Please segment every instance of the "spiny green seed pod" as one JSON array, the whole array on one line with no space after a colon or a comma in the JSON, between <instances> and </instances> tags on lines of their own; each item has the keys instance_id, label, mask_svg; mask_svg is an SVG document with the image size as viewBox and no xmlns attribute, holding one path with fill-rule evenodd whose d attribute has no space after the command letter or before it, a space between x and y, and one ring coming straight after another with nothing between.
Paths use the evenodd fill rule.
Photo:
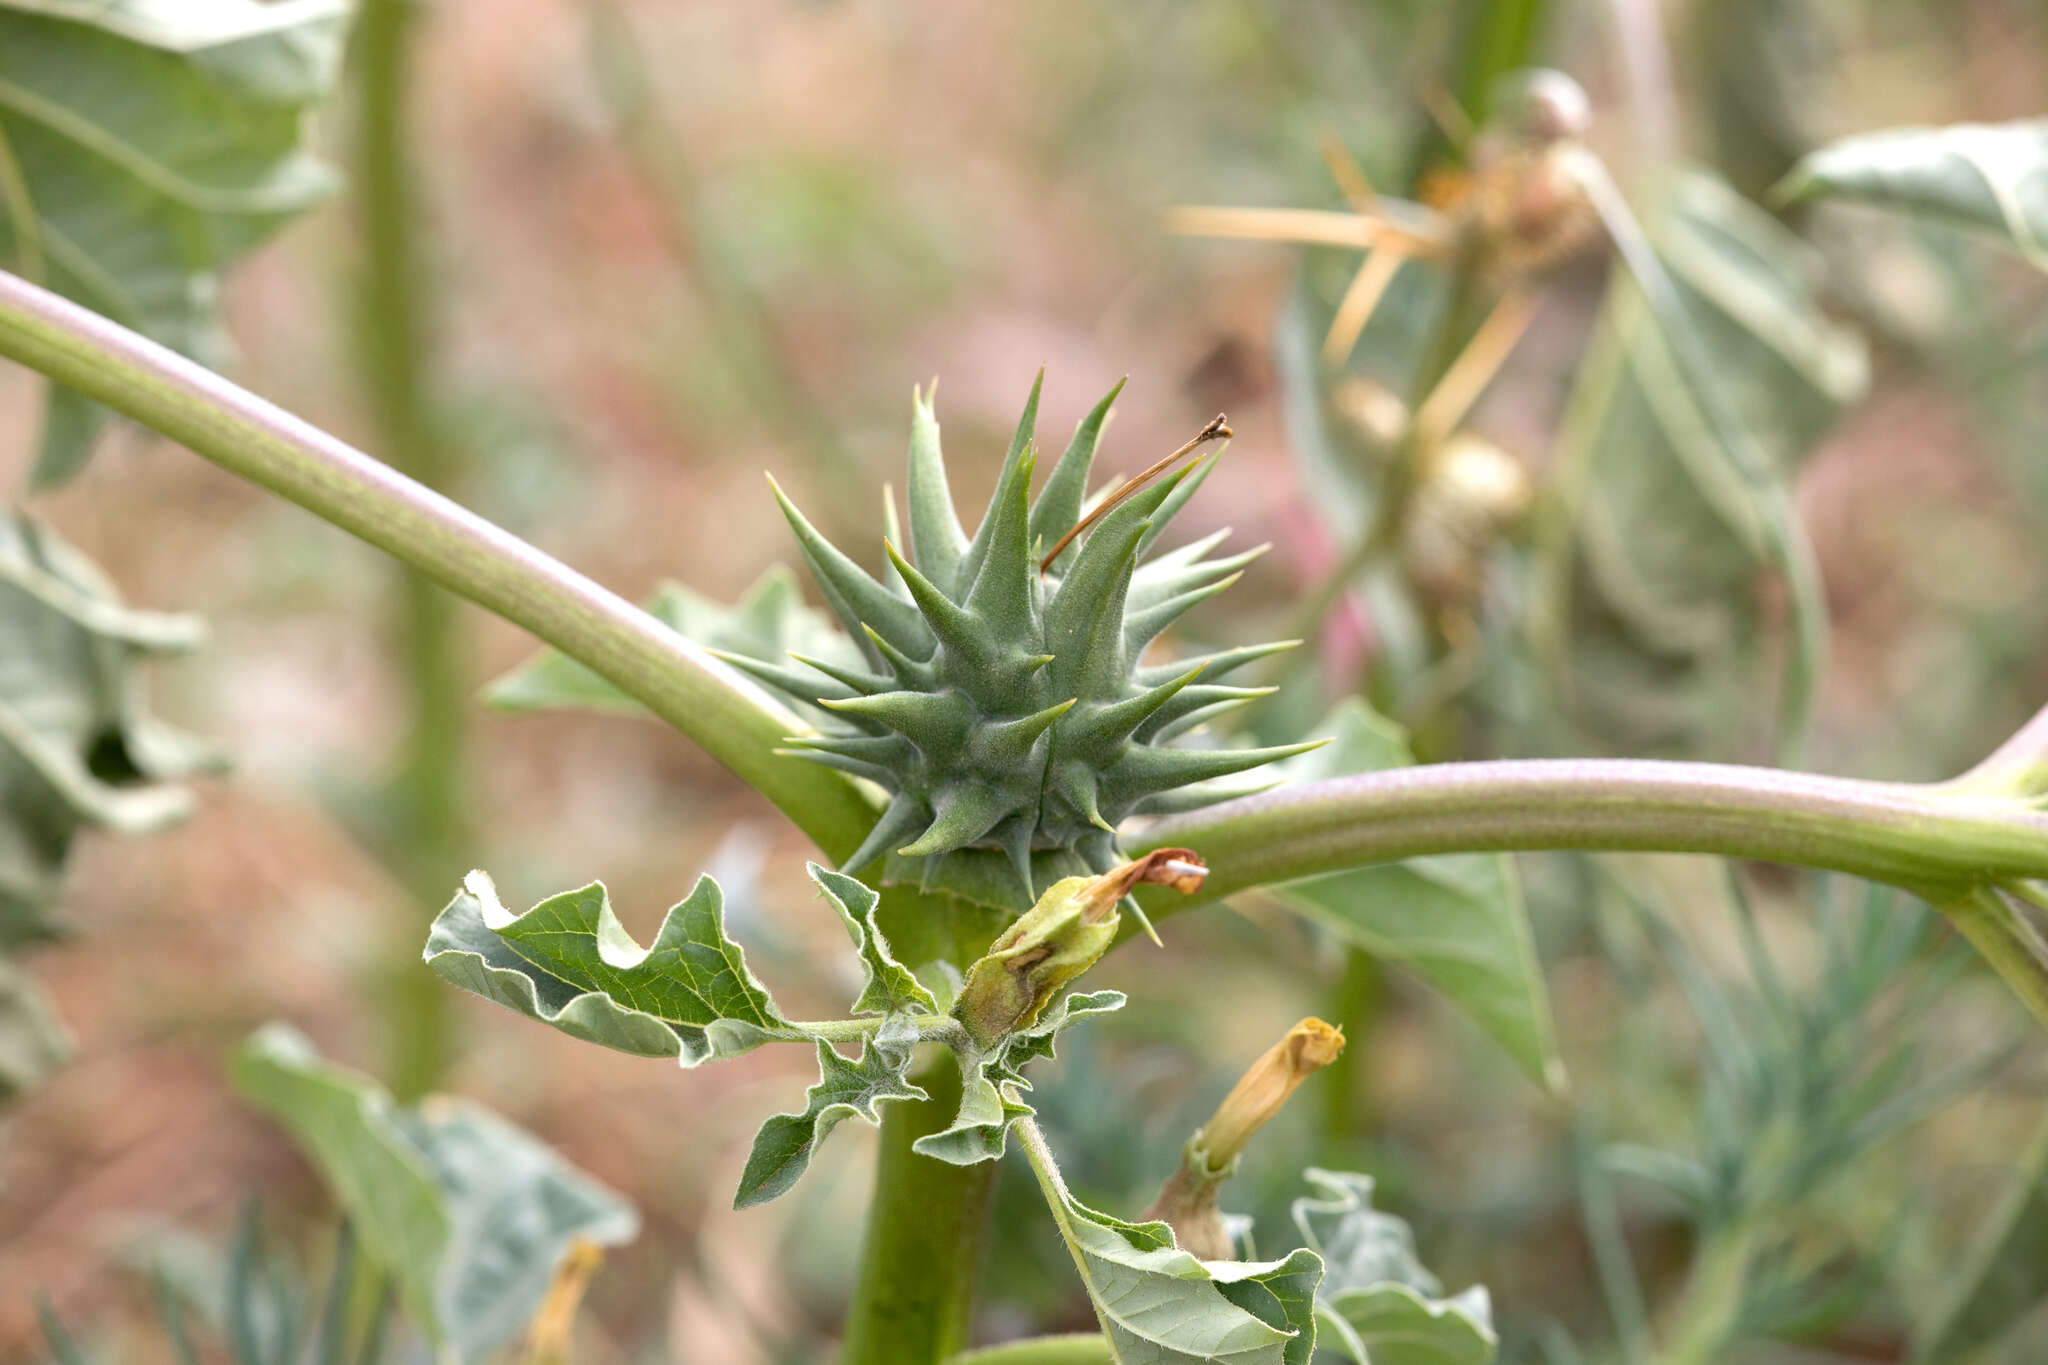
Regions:
<instances>
[{"instance_id":1,"label":"spiny green seed pod","mask_svg":"<svg viewBox=\"0 0 2048 1365\"><path fill-rule=\"evenodd\" d=\"M821 734L792 738L793 753L876 782L891 795L886 810L844 868L854 872L891 853L925 860L915 875L929 887L947 859L999 855L1015 873L1003 901L1026 906L1053 876L1115 864L1117 823L1133 815L1173 813L1242 793L1219 781L1299 751L1299 747L1242 750L1174 748L1169 742L1201 723L1264 692L1218 684L1217 679L1288 644L1255 645L1173 663L1141 663L1148 646L1188 609L1227 586L1264 547L1228 558L1207 558L1226 532L1147 559L1163 527L1201 484L1214 458L1197 462L1127 498L1042 569L1039 561L1081 518L1091 459L1120 384L1086 416L1034 500L1031 495L1038 386L1033 386L985 516L970 540L954 514L932 401L915 393L908 475L909 555L885 545L892 571L880 583L820 535L785 496L775 491L818 587L863 654L865 669L792 655L799 666L732 655L729 661L797 700L827 709L842 723Z\"/></svg>"},{"instance_id":2,"label":"spiny green seed pod","mask_svg":"<svg viewBox=\"0 0 2048 1365\"><path fill-rule=\"evenodd\" d=\"M1191 850L1168 847L1091 877L1069 877L1054 884L969 967L952 1012L978 1048L991 1049L1010 1033L1033 1023L1056 995L1092 967L1114 942L1119 925L1118 904L1136 884L1161 884L1191 895L1205 879L1206 868Z\"/></svg>"}]
</instances>

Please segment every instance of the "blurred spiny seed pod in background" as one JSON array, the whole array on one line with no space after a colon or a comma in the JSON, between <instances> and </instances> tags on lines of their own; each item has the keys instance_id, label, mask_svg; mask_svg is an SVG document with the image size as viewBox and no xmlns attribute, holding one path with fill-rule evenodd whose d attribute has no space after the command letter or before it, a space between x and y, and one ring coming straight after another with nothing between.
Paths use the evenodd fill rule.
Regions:
<instances>
[{"instance_id":1,"label":"blurred spiny seed pod in background","mask_svg":"<svg viewBox=\"0 0 2048 1365\"><path fill-rule=\"evenodd\" d=\"M1208 558L1227 532L1153 556L1164 526L1201 486L1214 456L1168 472L1159 465L1095 504L1100 520L1083 519L1086 484L1099 437L1120 384L1085 417L1034 500L1031 493L1038 386L1034 385L984 517L971 539L955 516L931 399L916 394L907 480L909 553L887 544L890 569L879 582L821 536L786 497L775 491L825 601L859 646L865 668L794 654L794 663L727 653L728 660L792 699L825 709L839 722L819 734L792 736L791 752L877 783L891 795L886 810L844 867L851 872L888 858L887 879L933 885L944 864L974 861L994 865L967 879L1013 909L1028 907L1040 888L1063 876L1106 871L1118 862L1117 826L1128 817L1190 810L1246 791L1233 777L1303 749L1182 749L1171 743L1196 725L1265 693L1217 680L1293 642L1256 645L1173 662L1143 663L1148 647L1184 612L1229 585L1264 546L1228 558ZM1220 419L1182 451L1228 432Z\"/></svg>"}]
</instances>

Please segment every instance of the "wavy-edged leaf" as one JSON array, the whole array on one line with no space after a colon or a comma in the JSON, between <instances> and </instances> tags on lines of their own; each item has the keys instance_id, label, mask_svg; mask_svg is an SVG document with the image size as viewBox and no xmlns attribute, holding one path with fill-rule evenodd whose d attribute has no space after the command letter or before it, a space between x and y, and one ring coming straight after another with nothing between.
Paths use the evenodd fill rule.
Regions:
<instances>
[{"instance_id":1,"label":"wavy-edged leaf","mask_svg":"<svg viewBox=\"0 0 2048 1365\"><path fill-rule=\"evenodd\" d=\"M1489 1325L1490 1302L1484 1289L1476 1287L1450 1299L1431 1299L1406 1285L1382 1284L1366 1288L1346 1290L1317 1301L1317 1316L1325 1347L1345 1354L1357 1365L1491 1365L1498 1353L1498 1338Z\"/></svg>"},{"instance_id":2,"label":"wavy-edged leaf","mask_svg":"<svg viewBox=\"0 0 2048 1365\"><path fill-rule=\"evenodd\" d=\"M217 351L219 272L294 216L336 192L338 179L304 149L306 116L335 86L351 7L347 0L219 0L180 4L165 0L0 0L0 134L19 173L12 193L0 194L0 261L164 344L203 358ZM70 394L53 398L34 477L39 485L55 484L82 464L105 412Z\"/></svg>"},{"instance_id":3,"label":"wavy-edged leaf","mask_svg":"<svg viewBox=\"0 0 2048 1365\"><path fill-rule=\"evenodd\" d=\"M906 1078L916 1034L891 1038L880 1036L866 1042L858 1058L847 1060L821 1039L816 1045L821 1079L807 1090L805 1110L773 1117L758 1131L735 1194L734 1208L744 1208L770 1200L789 1190L807 1168L814 1149L844 1119L855 1116L877 1125L882 1120L876 1106L884 1101L928 1099L928 1094Z\"/></svg>"},{"instance_id":4,"label":"wavy-edged leaf","mask_svg":"<svg viewBox=\"0 0 2048 1365\"><path fill-rule=\"evenodd\" d=\"M615 1246L636 1236L639 1220L630 1206L530 1135L475 1105L435 1096L414 1109L401 1108L370 1079L323 1061L301 1034L274 1023L252 1035L234 1061L234 1080L242 1094L286 1126L320 1169L369 1256L393 1276L408 1309L431 1337L462 1360L479 1360L515 1334L539 1307L558 1266L576 1240Z\"/></svg>"},{"instance_id":5,"label":"wavy-edged leaf","mask_svg":"<svg viewBox=\"0 0 2048 1365\"><path fill-rule=\"evenodd\" d=\"M197 619L127 609L98 569L39 523L21 514L0 514L0 688L0 948L49 935L46 913L57 892L64 859L76 830L89 824L131 833L153 831L183 816L189 797L168 781L219 765L218 751L153 719L145 712L139 664L150 655L181 652L196 645L203 631Z\"/></svg>"},{"instance_id":6,"label":"wavy-edged leaf","mask_svg":"<svg viewBox=\"0 0 2048 1365\"><path fill-rule=\"evenodd\" d=\"M971 1165L1003 1156L1012 1124L1036 1112L1021 1097L1031 1086L1020 1070L1030 1061L1054 1057L1057 1034L1084 1018L1116 1011L1127 1002L1123 992L1105 990L1093 992L1071 992L1049 1005L1033 1025L1008 1035L998 1047L978 1057L962 1057L963 1094L953 1122L946 1129L918 1138L912 1148L920 1154L957 1165Z\"/></svg>"},{"instance_id":7,"label":"wavy-edged leaf","mask_svg":"<svg viewBox=\"0 0 2048 1365\"><path fill-rule=\"evenodd\" d=\"M1670 280L1669 309L1653 311L1638 288L1617 281L1577 382L1558 441L1558 511L1550 527L1554 595L1549 626L1569 633L1552 663L1568 673L1570 713L1584 728L1629 751L1692 752L1710 739L1723 755L1741 738L1764 739L1773 711L1755 703L1771 647L1761 576L1804 552L1785 488L1800 459L1868 382L1868 362L1861 338L1830 321L1820 305L1822 270L1813 252L1762 210L1712 178L1694 173L1674 180L1651 217L1642 265ZM1578 588L1562 572L1562 532L1572 531ZM1801 618L1793 623L1808 644L1822 623ZM1786 700L1812 680L1792 675ZM1699 395L1712 384L1712 410Z\"/></svg>"},{"instance_id":8,"label":"wavy-edged leaf","mask_svg":"<svg viewBox=\"0 0 2048 1365\"><path fill-rule=\"evenodd\" d=\"M689 897L670 911L651 945L643 948L624 931L600 883L554 896L518 916L503 907L487 874L474 871L431 929L424 957L443 979L578 1038L637 1055L675 1057L684 1068L745 1052L767 1041L813 1041L822 1073L803 1111L772 1117L759 1132L735 1197L736 1208L764 1202L788 1190L806 1169L814 1147L848 1116L879 1122L878 1102L925 1097L906 1077L912 1049L922 1035L920 1019L950 1030L936 999L896 957L875 919L881 898L852 878L811 863L809 875L838 914L862 963L864 984L852 1012L881 1023L802 1024L787 1020L747 967L742 949L724 931L722 893L714 879L702 877ZM849 1062L826 1039L861 1038L861 1052Z\"/></svg>"},{"instance_id":9,"label":"wavy-edged leaf","mask_svg":"<svg viewBox=\"0 0 2048 1365\"><path fill-rule=\"evenodd\" d=\"M1119 1365L1190 1365L1214 1361L1227 1365L1307 1365L1315 1348L1315 1300L1324 1267L1314 1251L1302 1248L1279 1260L1262 1262L1202 1261L1176 1246L1170 1226L1161 1222L1133 1224L1090 1209L1073 1199L1054 1170L1041 1169L1041 1184Z\"/></svg>"},{"instance_id":10,"label":"wavy-edged leaf","mask_svg":"<svg viewBox=\"0 0 2048 1365\"><path fill-rule=\"evenodd\" d=\"M1291 883L1272 889L1281 902L1371 953L1406 963L1499 1043L1535 1081L1557 1091L1565 1084L1548 998L1512 862L1503 854L1461 854L1423 857ZM1302 780L1410 766L1414 761L1401 728L1355 699L1340 704L1311 734L1333 742L1289 762L1288 776Z\"/></svg>"},{"instance_id":11,"label":"wavy-edged leaf","mask_svg":"<svg viewBox=\"0 0 2048 1365\"><path fill-rule=\"evenodd\" d=\"M1309 1168L1303 1176L1319 1193L1294 1201L1293 1219L1310 1247L1321 1256L1326 1270L1318 1294L1318 1321L1325 1330L1323 1346L1347 1354L1358 1365L1490 1365L1499 1346L1492 1326L1490 1296L1484 1286L1473 1286L1455 1296L1443 1297L1441 1282L1422 1265L1407 1221L1372 1208L1373 1179L1360 1174Z\"/></svg>"},{"instance_id":12,"label":"wavy-edged leaf","mask_svg":"<svg viewBox=\"0 0 2048 1365\"><path fill-rule=\"evenodd\" d=\"M700 878L689 897L670 910L650 947L641 948L619 923L601 882L559 894L516 916L503 905L489 876L473 871L432 926L423 958L442 979L579 1038L636 1055L676 1057L684 1068L744 1052L772 1039L797 1040L808 1036L790 1024L747 968L742 950L723 931L723 895L710 877Z\"/></svg>"},{"instance_id":13,"label":"wavy-edged leaf","mask_svg":"<svg viewBox=\"0 0 2048 1365\"><path fill-rule=\"evenodd\" d=\"M1785 203L1821 198L1843 199L1892 209L1997 235L2037 267L2048 270L2048 118L1998 123L1888 129L1844 138L1806 154L1773 191L1773 199Z\"/></svg>"},{"instance_id":14,"label":"wavy-edged leaf","mask_svg":"<svg viewBox=\"0 0 2048 1365\"><path fill-rule=\"evenodd\" d=\"M825 614L805 605L795 574L779 563L766 570L734 605L726 606L675 582L662 583L645 609L657 619L699 645L768 662L786 662L793 652L849 669L864 666L859 651ZM586 710L645 715L645 708L582 664L557 651L546 650L489 684L483 697L491 706L511 711Z\"/></svg>"},{"instance_id":15,"label":"wavy-edged leaf","mask_svg":"<svg viewBox=\"0 0 2048 1365\"><path fill-rule=\"evenodd\" d=\"M219 751L152 718L145 710L140 665L149 656L191 649L203 633L197 619L129 609L96 567L40 524L21 514L0 513L0 756L0 955L59 932L51 919L70 845L80 829L93 825L131 834L156 830L184 816L190 796L171 780L219 766ZM61 1030L31 983L0 956L0 1103L49 1072L67 1052Z\"/></svg>"}]
</instances>

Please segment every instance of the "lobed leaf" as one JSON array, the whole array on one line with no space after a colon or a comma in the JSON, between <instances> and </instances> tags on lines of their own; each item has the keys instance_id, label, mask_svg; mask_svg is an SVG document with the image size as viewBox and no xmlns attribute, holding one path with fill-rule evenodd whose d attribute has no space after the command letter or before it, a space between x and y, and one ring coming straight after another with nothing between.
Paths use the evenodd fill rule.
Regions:
<instances>
[{"instance_id":1,"label":"lobed leaf","mask_svg":"<svg viewBox=\"0 0 2048 1365\"><path fill-rule=\"evenodd\" d=\"M1281 902L1368 952L1408 964L1507 1050L1531 1077L1556 1092L1566 1084L1546 989L1511 860L1504 854L1460 854L1423 857L1284 884L1271 891ZM1287 777L1302 780L1410 766L1414 761L1402 729L1354 698L1339 705L1312 734L1331 743L1284 766Z\"/></svg>"},{"instance_id":2,"label":"lobed leaf","mask_svg":"<svg viewBox=\"0 0 2048 1365\"><path fill-rule=\"evenodd\" d=\"M1317 1302L1317 1321L1325 1346L1349 1357L1357 1365L1489 1365L1497 1358L1498 1338L1487 1324L1491 1308L1485 1289L1476 1287L1448 1300L1432 1300L1405 1285L1386 1284L1340 1292Z\"/></svg>"},{"instance_id":3,"label":"lobed leaf","mask_svg":"<svg viewBox=\"0 0 2048 1365\"><path fill-rule=\"evenodd\" d=\"M335 193L339 180L305 150L306 113L333 91L351 13L348 0L212 0L207 5L155 0L0 0L0 137L19 172L11 194L0 194L0 261L161 343L202 358L223 349L216 334L220 272L298 213ZM42 487L60 482L83 464L107 413L68 390L54 390L49 400L33 482Z\"/></svg>"},{"instance_id":4,"label":"lobed leaf","mask_svg":"<svg viewBox=\"0 0 2048 1365\"><path fill-rule=\"evenodd\" d=\"M2000 123L1890 129L1844 138L1805 155L1772 193L1781 204L1826 197L1859 202L1995 234L2038 267L2048 270L2048 118Z\"/></svg>"},{"instance_id":5,"label":"lobed leaf","mask_svg":"<svg viewBox=\"0 0 2048 1365\"><path fill-rule=\"evenodd\" d=\"M185 814L190 797L170 780L219 765L217 750L154 719L145 710L140 665L148 656L190 649L202 634L196 619L129 609L95 566L33 519L0 512L0 717L0 1103L60 1065L68 1049L61 1029L29 979L14 968L4 954L61 932L51 919L71 844L80 830L93 825L136 834L160 828Z\"/></svg>"},{"instance_id":6,"label":"lobed leaf","mask_svg":"<svg viewBox=\"0 0 2048 1365\"><path fill-rule=\"evenodd\" d=\"M769 1041L813 1041L822 1078L809 1089L805 1110L772 1118L759 1130L735 1197L736 1208L768 1201L789 1189L807 1168L814 1147L848 1116L879 1123L879 1102L926 1097L906 1076L923 1018L950 1030L935 996L898 960L876 921L882 898L854 879L811 863L808 872L845 927L862 964L864 982L852 1012L880 1024L855 1019L807 1025L787 1020L746 966L743 951L723 931L723 896L716 882L704 876L688 898L670 911L652 945L642 949L619 924L601 883L551 897L520 916L506 910L486 873L474 872L432 927L424 956L442 978L576 1037L640 1056L675 1056L684 1068L738 1054ZM862 1049L852 1061L841 1056L827 1040L860 1037Z\"/></svg>"},{"instance_id":7,"label":"lobed leaf","mask_svg":"<svg viewBox=\"0 0 2048 1365\"><path fill-rule=\"evenodd\" d=\"M806 1170L815 1147L844 1119L857 1116L874 1125L881 1122L876 1106L883 1101L927 1099L929 1094L906 1078L916 1034L912 1033L887 1040L881 1035L867 1042L856 1059L848 1061L821 1039L816 1044L821 1079L808 1089L805 1110L770 1118L757 1133L735 1195L734 1208L744 1208L770 1200L789 1190Z\"/></svg>"},{"instance_id":8,"label":"lobed leaf","mask_svg":"<svg viewBox=\"0 0 2048 1365\"><path fill-rule=\"evenodd\" d=\"M1132 1224L1080 1205L1053 1173L1050 1180L1040 1177L1061 1233L1073 1255L1093 1307L1120 1365L1193 1365L1197 1362L1220 1362L1226 1365L1307 1365L1315 1347L1315 1296L1323 1265L1313 1250L1299 1249L1280 1260L1261 1262L1203 1262L1175 1245L1172 1230L1163 1222Z\"/></svg>"},{"instance_id":9,"label":"lobed leaf","mask_svg":"<svg viewBox=\"0 0 2048 1365\"><path fill-rule=\"evenodd\" d=\"M912 1146L917 1153L956 1165L971 1165L1003 1156L1011 1128L1018 1120L1036 1113L1021 1097L1031 1086L1020 1070L1030 1061L1055 1057L1055 1040L1061 1031L1087 1017L1114 1012L1127 1002L1123 992L1105 990L1087 993L1071 992L1052 1003L1030 1027L1009 1034L998 1047L983 1055L962 1055L963 1089L961 1103L951 1124L945 1129L918 1138Z\"/></svg>"},{"instance_id":10,"label":"lobed leaf","mask_svg":"<svg viewBox=\"0 0 2048 1365\"><path fill-rule=\"evenodd\" d=\"M638 1217L620 1197L572 1167L531 1135L479 1107L444 1097L431 1097L416 1108L402 1108L370 1079L323 1061L301 1034L279 1023L254 1033L235 1058L232 1077L241 1093L291 1131L326 1179L368 1256L392 1275L407 1308L432 1339L459 1360L481 1360L512 1337L538 1309L559 1265L577 1240L617 1246L637 1235Z\"/></svg>"},{"instance_id":11,"label":"lobed leaf","mask_svg":"<svg viewBox=\"0 0 2048 1365\"><path fill-rule=\"evenodd\" d=\"M1643 268L1669 280L1665 308L1652 307L1636 287L1616 281L1572 395L1559 437L1557 518L1545 529L1552 577L1543 629L1553 633L1551 666L1568 676L1570 715L1585 728L1626 750L1691 752L1710 739L1725 751L1733 734L1763 738L1772 710L1756 705L1757 682L1772 652L1757 579L1774 566L1790 574L1803 549L1786 486L1799 461L1869 381L1862 338L1830 321L1820 303L1821 269L1811 250L1759 208L1709 176L1688 174L1672 183L1648 223L1648 242L1635 233ZM1801 643L1787 658L1789 708L1823 623L1811 617L1819 605L1802 597L1794 606Z\"/></svg>"},{"instance_id":12,"label":"lobed leaf","mask_svg":"<svg viewBox=\"0 0 2048 1365\"><path fill-rule=\"evenodd\" d=\"M46 915L57 893L64 861L75 832L88 824L134 833L156 830L184 815L189 798L166 781L219 765L214 749L165 725L146 714L138 665L148 656L190 649L202 634L196 619L127 609L95 566L30 517L0 514L0 638L8 642L0 657L0 948L51 935Z\"/></svg>"},{"instance_id":13,"label":"lobed leaf","mask_svg":"<svg viewBox=\"0 0 2048 1365\"><path fill-rule=\"evenodd\" d=\"M1498 1348L1488 1291L1481 1285L1444 1298L1440 1282L1420 1262L1407 1221L1372 1208L1373 1179L1359 1174L1310 1168L1303 1176L1320 1194L1295 1200L1292 1217L1308 1244L1321 1256L1326 1271L1318 1293L1318 1323L1327 1331L1322 1344L1347 1354L1357 1365L1490 1365Z\"/></svg>"},{"instance_id":14,"label":"lobed leaf","mask_svg":"<svg viewBox=\"0 0 2048 1365\"><path fill-rule=\"evenodd\" d=\"M746 966L742 951L724 932L722 895L715 881L702 877L688 898L670 910L651 947L640 948L617 920L601 882L554 896L518 916L505 909L488 875L473 871L433 925L424 954L427 964L444 979L576 1037L637 1055L676 1057L684 1068L740 1053L774 1039L795 1040L808 1036L784 1018Z\"/></svg>"}]
</instances>

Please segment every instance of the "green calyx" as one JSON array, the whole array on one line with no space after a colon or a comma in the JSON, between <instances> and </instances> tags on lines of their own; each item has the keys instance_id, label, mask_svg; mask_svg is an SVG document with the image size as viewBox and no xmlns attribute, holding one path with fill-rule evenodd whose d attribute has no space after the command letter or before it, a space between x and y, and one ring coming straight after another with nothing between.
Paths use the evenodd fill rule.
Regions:
<instances>
[{"instance_id":1,"label":"green calyx","mask_svg":"<svg viewBox=\"0 0 2048 1365\"><path fill-rule=\"evenodd\" d=\"M1038 384L1033 387L984 518L970 539L954 513L931 399L915 392L907 487L908 551L884 542L890 568L880 582L820 535L779 489L774 490L826 603L850 635L864 666L792 655L795 664L728 654L728 660L792 699L825 710L833 719L821 733L791 738L789 752L872 781L889 792L889 805L843 868L850 872L891 857L885 878L936 884L949 860L993 860L1011 870L1002 899L1021 907L1060 875L1106 871L1117 862L1117 826L1128 817L1194 809L1251 789L1228 780L1300 749L1172 748L1186 730L1263 693L1219 684L1218 678L1287 644L1254 646L1171 663L1141 662L1154 640L1191 607L1227 586L1259 551L1210 559L1221 534L1158 556L1150 554L1165 524L1199 488L1215 457L1198 461L1130 495L1041 571L1039 559L1081 520L1090 466L1119 383L1087 416L1033 499Z\"/></svg>"},{"instance_id":2,"label":"green calyx","mask_svg":"<svg viewBox=\"0 0 2048 1365\"><path fill-rule=\"evenodd\" d=\"M1119 922L1113 895L1102 912L1092 916L1081 892L1092 883L1088 877L1070 877L1055 883L1034 907L1014 923L968 971L953 1012L976 1047L985 1051L1016 1030L1034 1023L1051 999L1095 964L1114 942Z\"/></svg>"},{"instance_id":3,"label":"green calyx","mask_svg":"<svg viewBox=\"0 0 2048 1365\"><path fill-rule=\"evenodd\" d=\"M1034 1025L1053 998L1088 971L1115 942L1119 921L1118 904L1139 884L1165 885L1188 895L1201 888L1207 868L1191 849L1162 848L1093 876L1067 877L1053 884L1030 910L1016 920L968 970L951 1012L978 1052L990 1052L1011 1034Z\"/></svg>"}]
</instances>

